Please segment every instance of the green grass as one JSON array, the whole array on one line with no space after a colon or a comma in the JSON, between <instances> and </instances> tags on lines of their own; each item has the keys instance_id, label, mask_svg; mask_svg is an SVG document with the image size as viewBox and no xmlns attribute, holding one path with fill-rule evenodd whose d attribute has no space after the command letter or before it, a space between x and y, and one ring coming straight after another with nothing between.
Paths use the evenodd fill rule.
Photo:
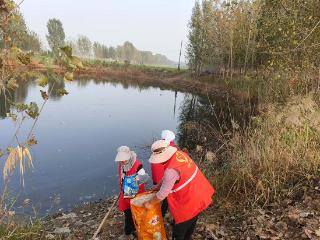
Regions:
<instances>
[{"instance_id":1,"label":"green grass","mask_svg":"<svg viewBox=\"0 0 320 240\"><path fill-rule=\"evenodd\" d=\"M184 73L188 70L186 69L181 69L179 72L175 66L161 65L154 65L148 64L144 65L136 64L128 64L120 62L114 61L105 60L93 59L84 59L83 62L85 66L90 67L111 67L111 68L124 70L127 69L140 71L147 72L160 72L176 74L180 73Z\"/></svg>"},{"instance_id":2,"label":"green grass","mask_svg":"<svg viewBox=\"0 0 320 240\"><path fill-rule=\"evenodd\" d=\"M120 62L114 60L108 59L95 59L83 58L82 61L85 67L103 67L116 69L123 70L131 70L140 71L148 73L161 73L178 74L185 73L189 70L185 68L183 68L179 69L178 71L177 66L171 65L166 65L144 64L131 64ZM53 57L49 55L36 55L32 58L34 62L36 62L49 66L53 65L55 61Z\"/></svg>"},{"instance_id":3,"label":"green grass","mask_svg":"<svg viewBox=\"0 0 320 240\"><path fill-rule=\"evenodd\" d=\"M28 240L41 239L45 239L44 230L43 232L42 226L40 222L36 222L31 225L17 225L12 223L10 226L3 225L5 224L0 225L0 239L15 240Z\"/></svg>"},{"instance_id":4,"label":"green grass","mask_svg":"<svg viewBox=\"0 0 320 240\"><path fill-rule=\"evenodd\" d=\"M44 65L47 66L52 66L55 62L54 58L52 56L48 55L34 55L32 58L33 61Z\"/></svg>"}]
</instances>

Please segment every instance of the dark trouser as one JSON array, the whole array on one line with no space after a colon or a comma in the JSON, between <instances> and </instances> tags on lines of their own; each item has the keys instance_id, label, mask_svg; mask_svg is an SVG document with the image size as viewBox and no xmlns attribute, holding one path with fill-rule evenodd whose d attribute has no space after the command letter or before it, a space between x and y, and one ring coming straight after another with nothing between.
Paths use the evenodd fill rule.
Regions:
<instances>
[{"instance_id":1,"label":"dark trouser","mask_svg":"<svg viewBox=\"0 0 320 240\"><path fill-rule=\"evenodd\" d=\"M176 223L173 227L172 240L191 240L192 235L195 229L197 220L198 220L198 216L195 216L195 217L187 221L177 224Z\"/></svg>"},{"instance_id":2,"label":"dark trouser","mask_svg":"<svg viewBox=\"0 0 320 240\"><path fill-rule=\"evenodd\" d=\"M125 222L124 231L126 235L130 235L130 234L134 233L135 229L135 228L132 216L131 209L128 209L124 211L125 217Z\"/></svg>"},{"instance_id":3,"label":"dark trouser","mask_svg":"<svg viewBox=\"0 0 320 240\"><path fill-rule=\"evenodd\" d=\"M162 203L161 208L161 210L163 218L164 218L166 213L168 209L168 203L167 198L165 198Z\"/></svg>"}]
</instances>

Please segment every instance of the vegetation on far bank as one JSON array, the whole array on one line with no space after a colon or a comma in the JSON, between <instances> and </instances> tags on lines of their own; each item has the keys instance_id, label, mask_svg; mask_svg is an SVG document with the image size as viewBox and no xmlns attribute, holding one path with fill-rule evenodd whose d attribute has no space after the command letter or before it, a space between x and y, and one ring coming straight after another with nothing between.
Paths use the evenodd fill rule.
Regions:
<instances>
[{"instance_id":1,"label":"vegetation on far bank","mask_svg":"<svg viewBox=\"0 0 320 240\"><path fill-rule=\"evenodd\" d=\"M98 70L102 68L110 68L121 71L128 70L135 70L145 72L155 72L174 73L178 74L182 73L186 73L188 72L187 68L182 68L178 71L177 66L173 65L150 64L135 64L128 61L123 62L110 59L83 58L81 59L83 66L89 68L94 69L94 68ZM55 58L50 54L37 54L32 57L34 65L40 64L46 66L52 66L57 64Z\"/></svg>"}]
</instances>

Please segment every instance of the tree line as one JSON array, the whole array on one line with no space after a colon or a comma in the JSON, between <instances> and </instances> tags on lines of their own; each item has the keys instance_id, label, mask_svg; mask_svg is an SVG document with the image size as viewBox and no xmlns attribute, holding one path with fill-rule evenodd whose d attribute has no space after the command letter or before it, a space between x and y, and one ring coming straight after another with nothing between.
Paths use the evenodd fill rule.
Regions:
<instances>
[{"instance_id":1,"label":"tree line","mask_svg":"<svg viewBox=\"0 0 320 240\"><path fill-rule=\"evenodd\" d=\"M50 48L50 53L55 54L59 51L59 47L68 46L72 47L74 54L81 57L88 58L109 59L124 62L129 62L137 64L150 64L171 65L176 64L169 60L166 56L159 54L154 54L150 51L142 51L137 49L131 42L127 41L122 45L116 47L110 46L109 47L102 43L96 42L97 41L92 42L87 36L81 35L75 40L66 40L66 34L65 34L62 22L58 19L53 18L48 20L47 25L47 30L46 39ZM38 35L34 32L28 29L23 16L17 9L17 13L15 18L10 20L10 24L9 35L11 39L14 39L14 44L19 48L25 51L31 51L37 53L41 53L46 52L42 44ZM3 48L3 39L0 35L0 48Z\"/></svg>"},{"instance_id":2,"label":"tree line","mask_svg":"<svg viewBox=\"0 0 320 240\"><path fill-rule=\"evenodd\" d=\"M9 27L6 29L7 33L8 34L4 35L2 30L0 33L0 49L3 49L5 41L10 40L12 40L12 44L18 48L27 51L40 52L42 48L42 45L40 40L38 36L35 32L30 30L27 26L23 16L20 12L16 10L15 13L14 18L9 18L7 19L8 23L4 23ZM3 39L6 37L8 39Z\"/></svg>"},{"instance_id":3,"label":"tree line","mask_svg":"<svg viewBox=\"0 0 320 240\"><path fill-rule=\"evenodd\" d=\"M96 41L92 42L88 37L82 35L78 37L75 41L66 41L67 45L71 46L75 54L82 57L93 57L97 59L110 59L122 62L127 62L137 64L150 64L171 65L176 64L172 61L171 61L165 56L161 54L154 54L150 51L142 51L137 49L131 42L127 41L120 45L116 47L111 46L109 47L104 44L100 43Z\"/></svg>"},{"instance_id":4,"label":"tree line","mask_svg":"<svg viewBox=\"0 0 320 240\"><path fill-rule=\"evenodd\" d=\"M201 1L196 1L192 11L192 15L189 24L189 40L186 55L190 69L197 75L204 71L218 72L230 77L235 73L246 73L250 70L256 70L262 68L284 70L288 72L300 72L305 69L319 71L320 47L319 41L320 37L320 2L316 0L255 0L251 1L243 0L222 1L216 0L203 0Z\"/></svg>"}]
</instances>

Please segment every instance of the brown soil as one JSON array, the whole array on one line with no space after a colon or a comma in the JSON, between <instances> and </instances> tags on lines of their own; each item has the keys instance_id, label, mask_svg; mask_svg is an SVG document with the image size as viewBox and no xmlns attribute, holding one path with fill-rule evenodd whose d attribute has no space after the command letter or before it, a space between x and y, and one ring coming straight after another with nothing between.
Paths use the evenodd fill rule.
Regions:
<instances>
[{"instance_id":1,"label":"brown soil","mask_svg":"<svg viewBox=\"0 0 320 240\"><path fill-rule=\"evenodd\" d=\"M320 240L320 192L318 187L309 190L295 199L285 199L280 203L252 210L241 210L236 211L232 208L215 204L208 209L200 216L193 239L197 240L210 239L239 239L243 240L256 239L270 239L274 240L281 239L303 239ZM75 209L70 213L63 214L59 213L47 219L44 224L47 239L90 239L98 227L105 214L109 209L115 198L87 204ZM123 222L124 216L115 209L107 220L99 236L99 239L118 239L123 233ZM166 221L168 232L170 232L171 227L169 217ZM60 231L65 231L65 233L57 233Z\"/></svg>"}]
</instances>

